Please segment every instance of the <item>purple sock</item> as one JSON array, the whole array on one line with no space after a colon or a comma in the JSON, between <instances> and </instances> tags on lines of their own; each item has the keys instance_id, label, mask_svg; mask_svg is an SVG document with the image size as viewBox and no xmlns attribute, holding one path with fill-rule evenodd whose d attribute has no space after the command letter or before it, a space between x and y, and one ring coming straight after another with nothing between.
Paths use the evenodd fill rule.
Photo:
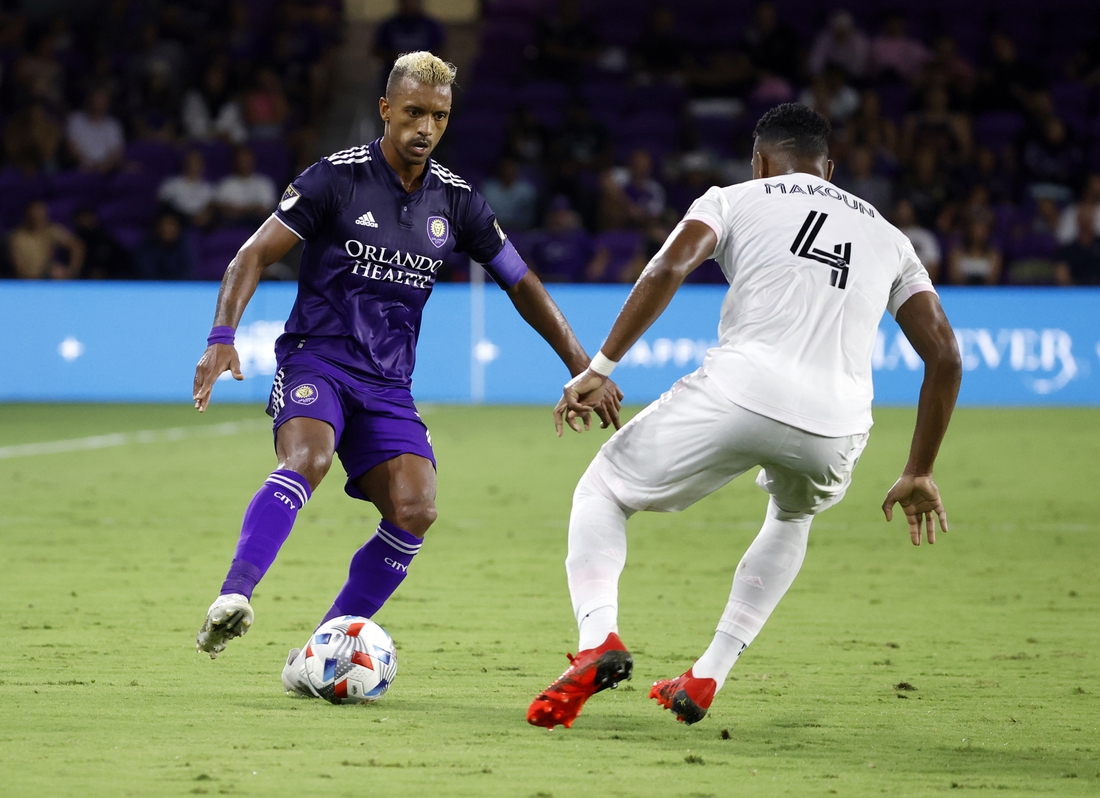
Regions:
<instances>
[{"instance_id":1,"label":"purple sock","mask_svg":"<svg viewBox=\"0 0 1100 798\"><path fill-rule=\"evenodd\" d=\"M344 615L357 615L369 618L375 614L403 581L409 565L422 544L422 539L382 519L374 536L356 552L351 561L348 579L322 622Z\"/></svg>"},{"instance_id":2,"label":"purple sock","mask_svg":"<svg viewBox=\"0 0 1100 798\"><path fill-rule=\"evenodd\" d=\"M270 567L292 528L298 511L311 497L311 489L305 478L292 470L276 470L267 479L250 503L245 513L240 537L232 564L220 594L239 593L250 599L254 588Z\"/></svg>"}]
</instances>

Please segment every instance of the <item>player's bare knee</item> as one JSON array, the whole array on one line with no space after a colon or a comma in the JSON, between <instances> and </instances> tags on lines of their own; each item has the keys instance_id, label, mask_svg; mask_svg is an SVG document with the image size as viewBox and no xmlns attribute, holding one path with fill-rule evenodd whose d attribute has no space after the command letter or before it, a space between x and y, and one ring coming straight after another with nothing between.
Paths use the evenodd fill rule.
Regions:
<instances>
[{"instance_id":1,"label":"player's bare knee","mask_svg":"<svg viewBox=\"0 0 1100 798\"><path fill-rule=\"evenodd\" d=\"M332 460L332 453L323 450L303 449L289 454L280 466L294 471L300 474L309 482L311 489L315 490L326 475L331 466Z\"/></svg>"},{"instance_id":2,"label":"player's bare knee","mask_svg":"<svg viewBox=\"0 0 1100 798\"><path fill-rule=\"evenodd\" d=\"M436 519L438 514L434 500L427 497L419 497L417 498L401 498L395 499L393 509L394 523L401 528L418 537L423 537L426 532Z\"/></svg>"}]
</instances>

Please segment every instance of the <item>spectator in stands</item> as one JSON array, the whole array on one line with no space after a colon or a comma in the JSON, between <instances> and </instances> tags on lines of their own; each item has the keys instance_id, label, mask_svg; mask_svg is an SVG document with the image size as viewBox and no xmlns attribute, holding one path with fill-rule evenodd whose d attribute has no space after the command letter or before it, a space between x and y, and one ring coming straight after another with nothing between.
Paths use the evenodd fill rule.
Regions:
<instances>
[{"instance_id":1,"label":"spectator in stands","mask_svg":"<svg viewBox=\"0 0 1100 798\"><path fill-rule=\"evenodd\" d=\"M1100 215L1100 208L1087 203L1081 203L1077 210L1077 235L1075 240L1059 249L1058 254L1057 280L1060 285L1100 285L1100 229L1096 222Z\"/></svg>"},{"instance_id":2,"label":"spectator in stands","mask_svg":"<svg viewBox=\"0 0 1100 798\"><path fill-rule=\"evenodd\" d=\"M828 65L822 72L814 76L810 85L801 92L799 102L826 116L835 127L840 127L857 112L860 106L860 95L856 90L847 84L844 69L835 65Z\"/></svg>"},{"instance_id":3,"label":"spectator in stands","mask_svg":"<svg viewBox=\"0 0 1100 798\"><path fill-rule=\"evenodd\" d=\"M845 168L833 181L840 187L869 203L884 213L892 205L892 181L874 173L874 162L872 153L867 147L857 146L850 149L846 161Z\"/></svg>"},{"instance_id":4,"label":"spectator in stands","mask_svg":"<svg viewBox=\"0 0 1100 798\"><path fill-rule=\"evenodd\" d=\"M935 283L939 280L942 258L942 254L938 239L932 231L918 224L912 203L906 199L902 199L893 208L892 221L911 242L918 257Z\"/></svg>"},{"instance_id":5,"label":"spectator in stands","mask_svg":"<svg viewBox=\"0 0 1100 798\"><path fill-rule=\"evenodd\" d=\"M197 140L207 140L217 137L236 145L243 144L247 139L248 133L241 107L229 87L225 65L221 60L216 60L205 69L200 87L190 89L184 96L182 111L183 128L189 138Z\"/></svg>"},{"instance_id":6,"label":"spectator in stands","mask_svg":"<svg viewBox=\"0 0 1100 798\"><path fill-rule=\"evenodd\" d=\"M990 33L989 46L989 59L979 74L974 93L975 111L1025 111L1029 104L1031 94L1043 81L1043 76L1037 65L1020 60L1014 39L1002 31L995 30Z\"/></svg>"},{"instance_id":7,"label":"spectator in stands","mask_svg":"<svg viewBox=\"0 0 1100 798\"><path fill-rule=\"evenodd\" d=\"M95 210L88 205L77 210L73 219L74 232L84 246L85 253L82 277L90 279L129 279L132 275L132 256L102 225Z\"/></svg>"},{"instance_id":8,"label":"spectator in stands","mask_svg":"<svg viewBox=\"0 0 1100 798\"><path fill-rule=\"evenodd\" d=\"M950 185L947 175L939 167L936 150L931 148L921 148L915 155L910 169L904 177L900 189L900 195L909 200L913 207L918 221L923 227L936 227L938 217L951 196Z\"/></svg>"},{"instance_id":9,"label":"spectator in stands","mask_svg":"<svg viewBox=\"0 0 1100 798\"><path fill-rule=\"evenodd\" d=\"M65 75L63 67L54 54L55 36L49 32L40 34L29 50L16 61L12 68L13 76L18 100L22 102L41 102L53 109L62 110L65 104L64 81Z\"/></svg>"},{"instance_id":10,"label":"spectator in stands","mask_svg":"<svg viewBox=\"0 0 1100 798\"><path fill-rule=\"evenodd\" d=\"M908 162L917 146L934 149L940 164L946 168L953 168L966 162L970 156L971 146L971 133L969 116L950 110L948 93L944 88L935 87L926 90L921 110L906 115L902 130L900 158Z\"/></svg>"},{"instance_id":11,"label":"spectator in stands","mask_svg":"<svg viewBox=\"0 0 1100 798\"><path fill-rule=\"evenodd\" d=\"M265 140L280 139L285 132L290 114L290 107L280 79L277 73L272 68L263 68L258 71L252 88L246 95L244 99L245 118L252 138Z\"/></svg>"},{"instance_id":12,"label":"spectator in stands","mask_svg":"<svg viewBox=\"0 0 1100 798\"><path fill-rule=\"evenodd\" d=\"M206 227L211 220L215 190L213 185L204 178L204 159L201 151L192 149L188 151L184 157L182 173L166 179L158 188L157 197L160 202L193 225L200 227Z\"/></svg>"},{"instance_id":13,"label":"spectator in stands","mask_svg":"<svg viewBox=\"0 0 1100 798\"><path fill-rule=\"evenodd\" d=\"M565 122L554 138L551 145L551 158L560 163L570 163L580 168L596 168L610 157L610 138L607 128L601 123L592 118L587 106L579 100L573 100L567 106Z\"/></svg>"},{"instance_id":14,"label":"spectator in stands","mask_svg":"<svg viewBox=\"0 0 1100 798\"><path fill-rule=\"evenodd\" d=\"M896 124L882 113L881 99L878 93L872 90L866 90L861 94L859 111L850 119L839 135L844 143L849 146L863 146L870 150L873 155L876 166L893 169L898 162L899 134Z\"/></svg>"},{"instance_id":15,"label":"spectator in stands","mask_svg":"<svg viewBox=\"0 0 1100 798\"><path fill-rule=\"evenodd\" d=\"M631 225L640 228L644 228L661 214L666 204L666 193L662 185L653 177L653 158L647 150L638 147L629 154L626 166L614 169L612 175L622 192L627 202L628 218Z\"/></svg>"},{"instance_id":16,"label":"spectator in stands","mask_svg":"<svg viewBox=\"0 0 1100 798\"><path fill-rule=\"evenodd\" d=\"M1079 230L1078 213L1082 206L1089 205L1095 209L1095 228L1100 231L1100 173L1091 173L1087 179L1079 202L1068 205L1063 210L1055 232L1057 242L1061 245L1067 245L1077 239Z\"/></svg>"},{"instance_id":17,"label":"spectator in stands","mask_svg":"<svg viewBox=\"0 0 1100 798\"><path fill-rule=\"evenodd\" d=\"M84 259L84 248L80 240L61 225L51 222L47 205L41 201L32 201L27 207L21 224L10 234L8 243L10 259L16 277L23 279L72 279L79 276ZM63 249L67 255L65 260L59 259L56 254Z\"/></svg>"},{"instance_id":18,"label":"spectator in stands","mask_svg":"<svg viewBox=\"0 0 1100 798\"><path fill-rule=\"evenodd\" d=\"M1032 198L1047 196L1061 203L1071 201L1073 194L1073 187L1077 182L1084 165L1084 154L1080 147L1069 136L1065 125L1058 117L1051 116L1042 123L1041 131L1029 137L1023 147L1023 163L1025 175Z\"/></svg>"},{"instance_id":19,"label":"spectator in stands","mask_svg":"<svg viewBox=\"0 0 1100 798\"><path fill-rule=\"evenodd\" d=\"M635 44L633 50L633 61L635 73L645 79L659 78L681 82L689 66L690 43L676 32L676 17L673 8L658 5L651 13L646 31Z\"/></svg>"},{"instance_id":20,"label":"spectator in stands","mask_svg":"<svg viewBox=\"0 0 1100 798\"><path fill-rule=\"evenodd\" d=\"M670 187L668 193L668 204L678 219L684 215L692 203L718 181L710 158L705 151L696 151L683 154L679 164L679 178Z\"/></svg>"},{"instance_id":21,"label":"spectator in stands","mask_svg":"<svg viewBox=\"0 0 1100 798\"><path fill-rule=\"evenodd\" d=\"M421 0L399 0L397 14L381 23L377 31L374 44L374 55L381 60L383 65L382 74L383 86L395 60L402 53L425 50L439 54L445 42L445 31L437 21L423 11Z\"/></svg>"},{"instance_id":22,"label":"spectator in stands","mask_svg":"<svg viewBox=\"0 0 1100 798\"><path fill-rule=\"evenodd\" d=\"M865 74L869 52L869 41L865 34L857 27L851 14L844 10L837 10L831 15L827 26L818 36L812 48L809 61L810 73L816 75L820 74L829 66L839 66L851 78L860 78Z\"/></svg>"},{"instance_id":23,"label":"spectator in stands","mask_svg":"<svg viewBox=\"0 0 1100 798\"><path fill-rule=\"evenodd\" d=\"M871 40L868 75L881 79L913 82L919 77L925 65L931 58L930 52L921 42L907 35L907 18L904 12L898 10L889 14L880 33Z\"/></svg>"},{"instance_id":24,"label":"spectator in stands","mask_svg":"<svg viewBox=\"0 0 1100 798\"><path fill-rule=\"evenodd\" d=\"M1003 167L994 150L987 146L979 146L975 151L971 162L963 164L960 173L960 184L969 188L979 183L988 189L991 202L995 204L1010 203L1014 199L1015 189L1013 175Z\"/></svg>"},{"instance_id":25,"label":"spectator in stands","mask_svg":"<svg viewBox=\"0 0 1100 798\"><path fill-rule=\"evenodd\" d=\"M179 99L169 72L165 67L152 69L144 76L140 89L135 98L135 106L130 115L130 121L138 139L172 142L177 138L177 120L179 105Z\"/></svg>"},{"instance_id":26,"label":"spectator in stands","mask_svg":"<svg viewBox=\"0 0 1100 798\"><path fill-rule=\"evenodd\" d=\"M949 236L963 236L968 226L974 220L982 221L992 226L996 221L996 215L991 203L989 190L982 183L975 183L970 189L968 194L964 199L952 198L946 203L937 220L937 225L942 234Z\"/></svg>"},{"instance_id":27,"label":"spectator in stands","mask_svg":"<svg viewBox=\"0 0 1100 798\"><path fill-rule=\"evenodd\" d=\"M555 10L541 19L536 30L536 70L544 77L573 84L579 79L581 67L595 59L598 53L598 41L590 25L581 18L579 0L558 0Z\"/></svg>"},{"instance_id":28,"label":"spectator in stands","mask_svg":"<svg viewBox=\"0 0 1100 798\"><path fill-rule=\"evenodd\" d=\"M9 162L27 174L52 173L57 170L63 135L60 125L55 121L43 102L35 102L10 118L4 128L4 149Z\"/></svg>"},{"instance_id":29,"label":"spectator in stands","mask_svg":"<svg viewBox=\"0 0 1100 798\"><path fill-rule=\"evenodd\" d=\"M730 118L739 115L744 109L743 100L747 99L757 86L758 78L748 54L743 50L720 48L699 60L693 59L691 68L687 76L689 93L692 98L709 101L706 106L709 114L713 114L714 100L728 102Z\"/></svg>"},{"instance_id":30,"label":"spectator in stands","mask_svg":"<svg viewBox=\"0 0 1100 798\"><path fill-rule=\"evenodd\" d=\"M529 108L514 109L509 119L506 137L506 153L524 164L535 165L540 164L547 153L548 134L545 128Z\"/></svg>"},{"instance_id":31,"label":"spectator in stands","mask_svg":"<svg viewBox=\"0 0 1100 798\"><path fill-rule=\"evenodd\" d=\"M544 227L534 233L531 249L532 262L539 277L545 282L574 282L582 280L594 253L593 241L582 225L579 216L572 208L568 199L559 195L550 202L545 217Z\"/></svg>"},{"instance_id":32,"label":"spectator in stands","mask_svg":"<svg viewBox=\"0 0 1100 798\"><path fill-rule=\"evenodd\" d=\"M497 220L504 230L521 232L529 230L535 225L537 218L538 192L534 184L520 175L518 163L513 159L505 156L499 163L496 176L485 180L480 189L482 194L496 215Z\"/></svg>"},{"instance_id":33,"label":"spectator in stands","mask_svg":"<svg viewBox=\"0 0 1100 798\"><path fill-rule=\"evenodd\" d=\"M185 280L191 278L194 271L195 257L191 240L186 234L178 216L171 211L165 210L159 214L149 235L136 252L134 265L136 274L140 279L157 280Z\"/></svg>"},{"instance_id":34,"label":"spectator in stands","mask_svg":"<svg viewBox=\"0 0 1100 798\"><path fill-rule=\"evenodd\" d=\"M972 65L958 53L955 39L948 34L944 33L937 36L934 42L930 60L926 63L919 80L920 88L926 91L932 88L940 88L949 92L954 107L968 106L975 82L975 71Z\"/></svg>"},{"instance_id":35,"label":"spectator in stands","mask_svg":"<svg viewBox=\"0 0 1100 798\"><path fill-rule=\"evenodd\" d=\"M70 152L80 168L85 171L106 173L114 170L122 161L125 144L125 138L122 125L119 120L109 114L110 98L105 89L98 88L91 91L87 98L85 111L76 111L70 114L67 123L66 136Z\"/></svg>"},{"instance_id":36,"label":"spectator in stands","mask_svg":"<svg viewBox=\"0 0 1100 798\"><path fill-rule=\"evenodd\" d=\"M752 62L757 68L790 81L795 80L800 76L802 61L801 38L795 29L785 22L780 21L775 4L769 0L762 0L755 8L753 21L746 30L744 37L744 44Z\"/></svg>"},{"instance_id":37,"label":"spectator in stands","mask_svg":"<svg viewBox=\"0 0 1100 798\"><path fill-rule=\"evenodd\" d=\"M214 198L219 213L223 221L249 225L262 223L273 211L277 202L276 188L270 177L255 172L255 160L252 150L244 145L234 150L233 163L233 173L217 183Z\"/></svg>"},{"instance_id":38,"label":"spectator in stands","mask_svg":"<svg viewBox=\"0 0 1100 798\"><path fill-rule=\"evenodd\" d=\"M990 222L975 218L967 223L962 243L951 249L948 259L948 270L951 282L961 285L996 285L1000 281L1003 259L1000 249L993 242Z\"/></svg>"}]
</instances>

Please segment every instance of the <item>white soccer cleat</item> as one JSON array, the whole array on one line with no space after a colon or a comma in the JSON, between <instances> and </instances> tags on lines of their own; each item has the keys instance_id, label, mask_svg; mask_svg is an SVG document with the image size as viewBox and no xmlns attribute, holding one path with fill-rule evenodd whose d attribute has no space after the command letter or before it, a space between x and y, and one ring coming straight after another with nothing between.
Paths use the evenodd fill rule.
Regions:
<instances>
[{"instance_id":1,"label":"white soccer cleat","mask_svg":"<svg viewBox=\"0 0 1100 798\"><path fill-rule=\"evenodd\" d=\"M285 690L288 695L309 698L318 698L317 694L313 689L306 677L304 668L305 656L302 649L294 648L289 651L286 664L283 669L281 679Z\"/></svg>"},{"instance_id":2,"label":"white soccer cleat","mask_svg":"<svg viewBox=\"0 0 1100 798\"><path fill-rule=\"evenodd\" d=\"M254 612L245 596L240 594L226 594L218 597L209 609L204 623L196 636L196 647L198 651L209 653L212 660L224 650L229 640L241 636L247 632L254 620Z\"/></svg>"}]
</instances>

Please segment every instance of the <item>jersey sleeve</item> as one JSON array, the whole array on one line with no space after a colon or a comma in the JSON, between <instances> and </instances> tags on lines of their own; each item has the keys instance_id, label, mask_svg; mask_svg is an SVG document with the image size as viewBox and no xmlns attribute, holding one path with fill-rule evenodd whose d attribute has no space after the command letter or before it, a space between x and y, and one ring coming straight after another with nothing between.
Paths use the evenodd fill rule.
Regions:
<instances>
[{"instance_id":1,"label":"jersey sleeve","mask_svg":"<svg viewBox=\"0 0 1100 798\"><path fill-rule=\"evenodd\" d=\"M321 159L301 173L285 190L274 213L275 217L300 239L307 240L314 238L319 232L327 219L338 210L346 180L339 170L326 159Z\"/></svg>"},{"instance_id":2,"label":"jersey sleeve","mask_svg":"<svg viewBox=\"0 0 1100 798\"><path fill-rule=\"evenodd\" d=\"M693 202L682 221L699 221L710 227L717 237L716 251L724 244L732 224L732 209L725 195L720 187L714 186Z\"/></svg>"},{"instance_id":3,"label":"jersey sleeve","mask_svg":"<svg viewBox=\"0 0 1100 798\"><path fill-rule=\"evenodd\" d=\"M477 191L471 190L471 194L456 243L456 251L468 253L471 258L482 264L494 281L503 289L513 287L527 273L528 267L500 227L493 212L486 201Z\"/></svg>"},{"instance_id":4,"label":"jersey sleeve","mask_svg":"<svg viewBox=\"0 0 1100 798\"><path fill-rule=\"evenodd\" d=\"M907 300L916 294L927 291L936 293L935 289L929 276L908 239L903 236L904 240L901 246L901 268L892 286L887 308L892 316L896 317L896 313Z\"/></svg>"}]
</instances>

